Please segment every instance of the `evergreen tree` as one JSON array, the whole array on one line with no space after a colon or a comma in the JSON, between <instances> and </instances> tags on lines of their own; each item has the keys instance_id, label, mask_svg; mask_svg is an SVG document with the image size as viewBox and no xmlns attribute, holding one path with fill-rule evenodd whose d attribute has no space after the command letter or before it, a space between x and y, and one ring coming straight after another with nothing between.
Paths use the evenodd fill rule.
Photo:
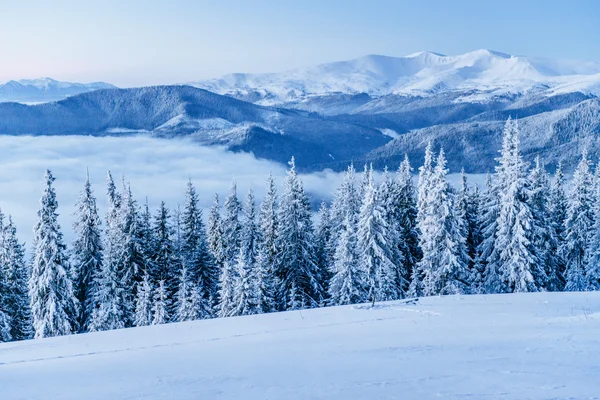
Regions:
<instances>
[{"instance_id":1,"label":"evergreen tree","mask_svg":"<svg viewBox=\"0 0 600 400\"><path fill-rule=\"evenodd\" d=\"M169 320L168 311L169 305L167 295L168 297L167 291L164 280L160 280L156 289L152 311L153 314L152 325L164 324Z\"/></svg>"},{"instance_id":2,"label":"evergreen tree","mask_svg":"<svg viewBox=\"0 0 600 400\"><path fill-rule=\"evenodd\" d=\"M395 300L400 296L396 282L396 275L395 266L392 260L393 254L388 234L388 229L385 212L381 204L377 201L375 185L373 181L373 173L372 168L368 172L369 180L364 192L364 196L358 220L357 248L361 264L365 271L365 282L367 293L367 297L371 302L380 301Z\"/></svg>"},{"instance_id":3,"label":"evergreen tree","mask_svg":"<svg viewBox=\"0 0 600 400\"><path fill-rule=\"evenodd\" d=\"M187 272L187 268L184 263L181 269L181 274L179 278L179 285L175 300L175 310L174 319L176 322L191 321L204 317L206 312L206 307L201 304L197 286Z\"/></svg>"},{"instance_id":4,"label":"evergreen tree","mask_svg":"<svg viewBox=\"0 0 600 400\"><path fill-rule=\"evenodd\" d=\"M499 212L495 245L498 250L500 276L507 292L528 292L542 290L547 279L535 247L535 240L534 221L528 197L528 183L526 175L526 167L520 156L519 147L518 128L516 122L509 119L506 124L504 142L498 170L499 194Z\"/></svg>"},{"instance_id":5,"label":"evergreen tree","mask_svg":"<svg viewBox=\"0 0 600 400\"><path fill-rule=\"evenodd\" d=\"M124 321L126 326L132 326L135 318L135 313L136 291L139 283L142 281L144 272L147 267L145 258L147 257L145 245L145 234L137 203L133 197L130 185L123 182L123 192L118 216L119 220L118 225L122 230L120 235L122 242L120 247L122 251L117 271L117 278L122 289L121 293L122 297L120 301L123 307Z\"/></svg>"},{"instance_id":6,"label":"evergreen tree","mask_svg":"<svg viewBox=\"0 0 600 400\"><path fill-rule=\"evenodd\" d=\"M214 194L214 201L209 213L208 226L208 243L210 252L213 259L218 270L222 270L225 260L225 254L223 233L223 229L220 214L220 207L218 194Z\"/></svg>"},{"instance_id":7,"label":"evergreen tree","mask_svg":"<svg viewBox=\"0 0 600 400\"><path fill-rule=\"evenodd\" d=\"M565 189L565 178L562 169L562 163L559 163L553 179L550 191L550 198L548 203L550 216L549 216L556 242L556 248L555 255L558 273L557 274L558 280L557 285L557 290L563 290L565 285L565 271L566 267L563 253L565 238L565 223L567 215L568 204Z\"/></svg>"},{"instance_id":8,"label":"evergreen tree","mask_svg":"<svg viewBox=\"0 0 600 400\"><path fill-rule=\"evenodd\" d=\"M367 296L364 271L360 266L359 256L357 252L356 225L347 214L345 223L343 225L344 230L339 238L334 256L334 260L332 268L333 274L329 288L329 293L332 304L337 305L355 304L363 302L367 300Z\"/></svg>"},{"instance_id":9,"label":"evergreen tree","mask_svg":"<svg viewBox=\"0 0 600 400\"><path fill-rule=\"evenodd\" d=\"M274 272L278 280L277 295L279 302L279 308L285 310L316 307L320 304L323 298L323 290L319 283L315 237L310 211L310 205L301 181L296 172L294 158L292 158L281 201L278 211L278 227L276 247L279 253L276 258L277 265Z\"/></svg>"},{"instance_id":10,"label":"evergreen tree","mask_svg":"<svg viewBox=\"0 0 600 400\"><path fill-rule=\"evenodd\" d=\"M275 182L270 173L267 183L267 188L265 197L261 205L259 215L259 223L260 239L258 245L258 258L256 263L257 291L257 300L261 312L270 312L274 310L274 294L275 288L273 279L277 254L277 234L278 230L277 211L277 198Z\"/></svg>"},{"instance_id":11,"label":"evergreen tree","mask_svg":"<svg viewBox=\"0 0 600 400\"><path fill-rule=\"evenodd\" d=\"M594 223L593 206L593 183L586 151L584 154L574 173L568 200L567 214L565 222L565 241L561 254L565 257L566 269L566 280L565 291L580 291L588 288L585 275L587 268L587 253L590 245L592 229Z\"/></svg>"},{"instance_id":12,"label":"evergreen tree","mask_svg":"<svg viewBox=\"0 0 600 400\"><path fill-rule=\"evenodd\" d=\"M423 274L423 295L450 294L458 294L469 293L472 279L468 267L465 240L456 212L454 196L446 178L448 172L443 150L441 150L437 159L437 163L428 180L429 191L422 204L427 208L419 211L421 231L421 247L424 254L419 266Z\"/></svg>"},{"instance_id":13,"label":"evergreen tree","mask_svg":"<svg viewBox=\"0 0 600 400\"><path fill-rule=\"evenodd\" d=\"M198 288L197 293L200 297L200 301L205 305L200 307L203 311L198 318L205 318L210 317L209 306L216 292L216 288L218 279L218 274L211 256L202 214L202 210L199 206L198 196L195 188L190 180L187 185L184 208L182 215L182 260L190 277L190 282Z\"/></svg>"},{"instance_id":14,"label":"evergreen tree","mask_svg":"<svg viewBox=\"0 0 600 400\"><path fill-rule=\"evenodd\" d=\"M143 276L142 281L137 284L134 326L144 326L151 325L153 317L152 310L152 288L149 276L146 271Z\"/></svg>"},{"instance_id":15,"label":"evergreen tree","mask_svg":"<svg viewBox=\"0 0 600 400\"><path fill-rule=\"evenodd\" d=\"M461 186L456 194L456 211L457 221L462 235L465 239L464 249L459 250L468 256L464 261L468 266L469 270L473 272L474 268L475 260L477 256L477 247L479 243L478 232L478 224L477 215L478 201L473 199L469 188L465 171L462 168L461 175Z\"/></svg>"},{"instance_id":16,"label":"evergreen tree","mask_svg":"<svg viewBox=\"0 0 600 400\"><path fill-rule=\"evenodd\" d=\"M220 274L218 296L219 301L216 312L218 317L228 317L232 315L235 306L234 301L234 294L235 286L238 280L237 276L236 265L230 265L229 262L225 261Z\"/></svg>"},{"instance_id":17,"label":"evergreen tree","mask_svg":"<svg viewBox=\"0 0 600 400\"><path fill-rule=\"evenodd\" d=\"M507 290L500 276L498 250L495 245L496 241L497 224L499 213L499 204L498 200L499 194L498 186L493 184L490 175L486 176L486 191L482 197L480 205L479 224L481 228L481 241L477 249L477 256L475 269L480 276L476 277L476 286L480 287L476 290L481 293L501 293Z\"/></svg>"},{"instance_id":18,"label":"evergreen tree","mask_svg":"<svg viewBox=\"0 0 600 400\"><path fill-rule=\"evenodd\" d=\"M154 222L152 227L153 237L153 250L152 265L154 269L152 274L155 282L162 282L165 294L168 298L172 298L177 289L178 283L177 263L173 239L173 230L170 221L170 216L169 211L164 202L161 203L154 218Z\"/></svg>"},{"instance_id":19,"label":"evergreen tree","mask_svg":"<svg viewBox=\"0 0 600 400\"><path fill-rule=\"evenodd\" d=\"M429 200L429 193L431 189L433 170L433 146L431 142L428 142L425 152L424 163L419 169L419 173L417 195L417 215L416 219L419 236L419 247L421 254L421 259L417 265L413 268L409 290L409 297L417 297L423 295L423 281L425 273L422 267L424 262L422 259L424 255L423 245L425 244L422 237L424 233L426 215L430 207Z\"/></svg>"},{"instance_id":20,"label":"evergreen tree","mask_svg":"<svg viewBox=\"0 0 600 400\"><path fill-rule=\"evenodd\" d=\"M235 316L256 314L260 311L258 306L256 286L256 282L252 265L250 263L250 258L246 253L246 247L241 247L235 268L236 274L235 273L236 281L233 288L232 299L232 306L228 316Z\"/></svg>"},{"instance_id":21,"label":"evergreen tree","mask_svg":"<svg viewBox=\"0 0 600 400\"><path fill-rule=\"evenodd\" d=\"M586 252L585 271L587 290L596 290L600 289L600 163L598 163L595 172L592 196L592 203L594 223L591 228L589 245Z\"/></svg>"},{"instance_id":22,"label":"evergreen tree","mask_svg":"<svg viewBox=\"0 0 600 400\"><path fill-rule=\"evenodd\" d=\"M40 338L64 335L72 333L77 328L77 300L74 294L71 280L68 275L69 267L62 233L58 220L56 194L53 185L55 179L48 169L44 175L45 187L40 201L41 207L38 213L38 220L34 228L33 251L33 261L29 286L29 292L35 337Z\"/></svg>"},{"instance_id":23,"label":"evergreen tree","mask_svg":"<svg viewBox=\"0 0 600 400\"><path fill-rule=\"evenodd\" d=\"M535 161L535 167L530 171L529 178L529 202L533 218L534 240L534 247L538 255L539 261L545 273L546 282L543 282L544 289L552 291L558 291L560 287L559 266L557 254L558 241L557 241L555 228L552 223L551 212L549 203L551 194L550 182L547 174L538 156Z\"/></svg>"},{"instance_id":24,"label":"evergreen tree","mask_svg":"<svg viewBox=\"0 0 600 400\"><path fill-rule=\"evenodd\" d=\"M398 245L403 256L408 281L412 282L414 276L417 271L417 264L421 257L421 253L418 240L419 234L417 226L417 197L411 174L412 169L407 154L400 165L397 175L396 194L395 211L396 209L396 219L399 225L399 232L400 236ZM405 291L410 288L404 288Z\"/></svg>"},{"instance_id":25,"label":"evergreen tree","mask_svg":"<svg viewBox=\"0 0 600 400\"><path fill-rule=\"evenodd\" d=\"M331 240L332 233L331 228L331 221L329 208L323 200L320 207L318 221L316 232L317 263L319 274L319 281L324 291L328 290L329 282L332 276L331 272L332 268L330 264L332 257L329 253L329 244Z\"/></svg>"},{"instance_id":26,"label":"evergreen tree","mask_svg":"<svg viewBox=\"0 0 600 400\"><path fill-rule=\"evenodd\" d=\"M79 324L81 331L86 330L89 326L91 315L95 307L95 300L98 287L94 277L98 276L102 269L102 259L103 247L100 227L101 221L97 210L96 201L91 186L88 173L85 183L84 188L76 205L75 220L73 227L76 237L72 248L75 283L75 292L80 305Z\"/></svg>"},{"instance_id":27,"label":"evergreen tree","mask_svg":"<svg viewBox=\"0 0 600 400\"><path fill-rule=\"evenodd\" d=\"M2 249L1 264L4 270L0 277L0 281L4 275L4 289L0 288L0 293L4 293L4 300L0 302L1 308L5 309L8 318L10 319L11 325L10 335L13 340L21 340L30 338L33 334L32 329L32 320L28 290L29 270L24 259L24 247L18 240L16 232L16 228L10 216L9 216L7 225L0 223L2 230Z\"/></svg>"},{"instance_id":28,"label":"evergreen tree","mask_svg":"<svg viewBox=\"0 0 600 400\"><path fill-rule=\"evenodd\" d=\"M241 205L237 196L237 185L235 181L232 184L229 194L225 200L224 205L224 217L222 223L224 251L225 261L231 265L235 265L240 248L241 240L241 226L240 219Z\"/></svg>"}]
</instances>

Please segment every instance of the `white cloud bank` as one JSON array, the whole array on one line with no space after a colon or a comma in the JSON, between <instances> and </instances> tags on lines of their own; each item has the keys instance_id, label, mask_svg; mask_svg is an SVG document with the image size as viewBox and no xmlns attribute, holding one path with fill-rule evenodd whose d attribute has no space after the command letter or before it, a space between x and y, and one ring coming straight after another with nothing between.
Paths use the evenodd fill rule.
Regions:
<instances>
[{"instance_id":1,"label":"white cloud bank","mask_svg":"<svg viewBox=\"0 0 600 400\"><path fill-rule=\"evenodd\" d=\"M276 163L257 159L250 154L234 154L216 147L203 147L184 139L158 139L141 136L133 137L92 137L78 136L28 137L0 136L0 206L5 214L12 214L17 226L20 239L30 243L42 189L42 178L46 168L51 169L56 178L56 186L61 224L68 244L73 240L71 229L73 218L74 204L83 185L87 167L102 215L105 209L106 173L110 169L120 189L121 176L131 183L134 195L141 203L147 195L152 212L163 199L171 209L182 203L187 180L191 178L197 188L202 206L206 208L210 207L215 191L223 197L227 194L234 176L238 184L238 195L243 199L251 186L259 198L263 195L266 178L271 171L281 186L286 173L285 167ZM306 189L317 197L328 198L340 180L340 174L327 171L303 176Z\"/></svg>"}]
</instances>

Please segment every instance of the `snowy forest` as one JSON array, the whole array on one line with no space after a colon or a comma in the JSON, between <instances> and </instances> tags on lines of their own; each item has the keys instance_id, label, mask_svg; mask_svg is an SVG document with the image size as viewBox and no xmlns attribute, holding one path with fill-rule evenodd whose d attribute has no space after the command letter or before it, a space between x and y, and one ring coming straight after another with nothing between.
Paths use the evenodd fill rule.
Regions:
<instances>
[{"instance_id":1,"label":"snowy forest","mask_svg":"<svg viewBox=\"0 0 600 400\"><path fill-rule=\"evenodd\" d=\"M550 291L583 291L600 289L600 162L594 172L585 152L568 184L559 165L551 178L539 159L531 166L520 155L518 122L509 118L503 131L503 142L494 173L488 175L484 189L468 183L464 172L460 187L450 186L444 151L428 145L416 185L408 157L393 175L386 170L377 183L371 166L358 174L350 164L330 204L323 203L315 218L292 158L286 180L280 188L271 175L266 179L266 195L259 205L252 191L240 200L235 183L222 203L217 194L205 220L196 189L190 180L182 209L169 210L164 203L153 213L146 203L136 201L126 181L119 190L109 172L107 182L108 209L102 219L88 176L75 209L74 242L67 248L59 222L53 173L47 170L29 258L18 238L14 222L0 214L0 342L193 320L438 295Z\"/></svg>"}]
</instances>

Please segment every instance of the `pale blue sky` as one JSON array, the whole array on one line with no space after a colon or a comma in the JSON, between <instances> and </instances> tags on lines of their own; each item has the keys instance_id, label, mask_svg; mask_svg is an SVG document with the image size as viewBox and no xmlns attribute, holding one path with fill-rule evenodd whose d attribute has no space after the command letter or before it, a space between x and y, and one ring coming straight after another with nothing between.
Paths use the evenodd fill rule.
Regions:
<instances>
[{"instance_id":1,"label":"pale blue sky","mask_svg":"<svg viewBox=\"0 0 600 400\"><path fill-rule=\"evenodd\" d=\"M552 58L600 61L600 0L553 1L529 0L480 1L462 0L365 1L349 0L246 0L196 1L174 0L30 1L0 0L0 81L44 76L85 82L103 80L122 86L175 83L214 77L233 72L269 72L374 54L400 56L423 50L427 50L448 54L457 54L481 48L487 48L508 53Z\"/></svg>"}]
</instances>

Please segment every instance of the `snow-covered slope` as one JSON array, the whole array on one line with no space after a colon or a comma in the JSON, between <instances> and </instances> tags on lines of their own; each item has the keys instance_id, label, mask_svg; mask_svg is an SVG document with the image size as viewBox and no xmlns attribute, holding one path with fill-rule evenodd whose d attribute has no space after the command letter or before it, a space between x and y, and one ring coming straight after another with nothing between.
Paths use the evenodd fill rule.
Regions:
<instances>
[{"instance_id":1,"label":"snow-covered slope","mask_svg":"<svg viewBox=\"0 0 600 400\"><path fill-rule=\"evenodd\" d=\"M184 323L5 344L0 344L0 399L15 400L50 399L54 400L185 399L421 399L530 399L597 399L599 395L600 323L600 292L586 293L549 293L423 298L415 305L400 302L382 303L372 309L368 306L351 306Z\"/></svg>"},{"instance_id":2,"label":"snow-covered slope","mask_svg":"<svg viewBox=\"0 0 600 400\"><path fill-rule=\"evenodd\" d=\"M465 92L467 102L475 98L472 92L479 93L478 101L483 101L495 96L533 91L550 94L563 93L572 89L593 94L600 94L600 63L586 62L560 61L510 55L485 49L454 56L447 56L430 52L422 52L403 57L394 57L371 55L351 60L324 64L313 67L278 73L256 74L238 73L211 80L194 82L193 85L218 93L231 95L262 104L278 104L299 100L305 97L338 93L350 94L365 93L374 96L393 94L420 96L432 95L450 91Z\"/></svg>"},{"instance_id":3,"label":"snow-covered slope","mask_svg":"<svg viewBox=\"0 0 600 400\"><path fill-rule=\"evenodd\" d=\"M114 88L114 86L103 82L95 82L86 84L58 81L45 77L47 78L14 80L0 84L0 102L6 102L10 101L21 102L29 102L31 103L53 101L63 99L70 96L95 90Z\"/></svg>"}]
</instances>

